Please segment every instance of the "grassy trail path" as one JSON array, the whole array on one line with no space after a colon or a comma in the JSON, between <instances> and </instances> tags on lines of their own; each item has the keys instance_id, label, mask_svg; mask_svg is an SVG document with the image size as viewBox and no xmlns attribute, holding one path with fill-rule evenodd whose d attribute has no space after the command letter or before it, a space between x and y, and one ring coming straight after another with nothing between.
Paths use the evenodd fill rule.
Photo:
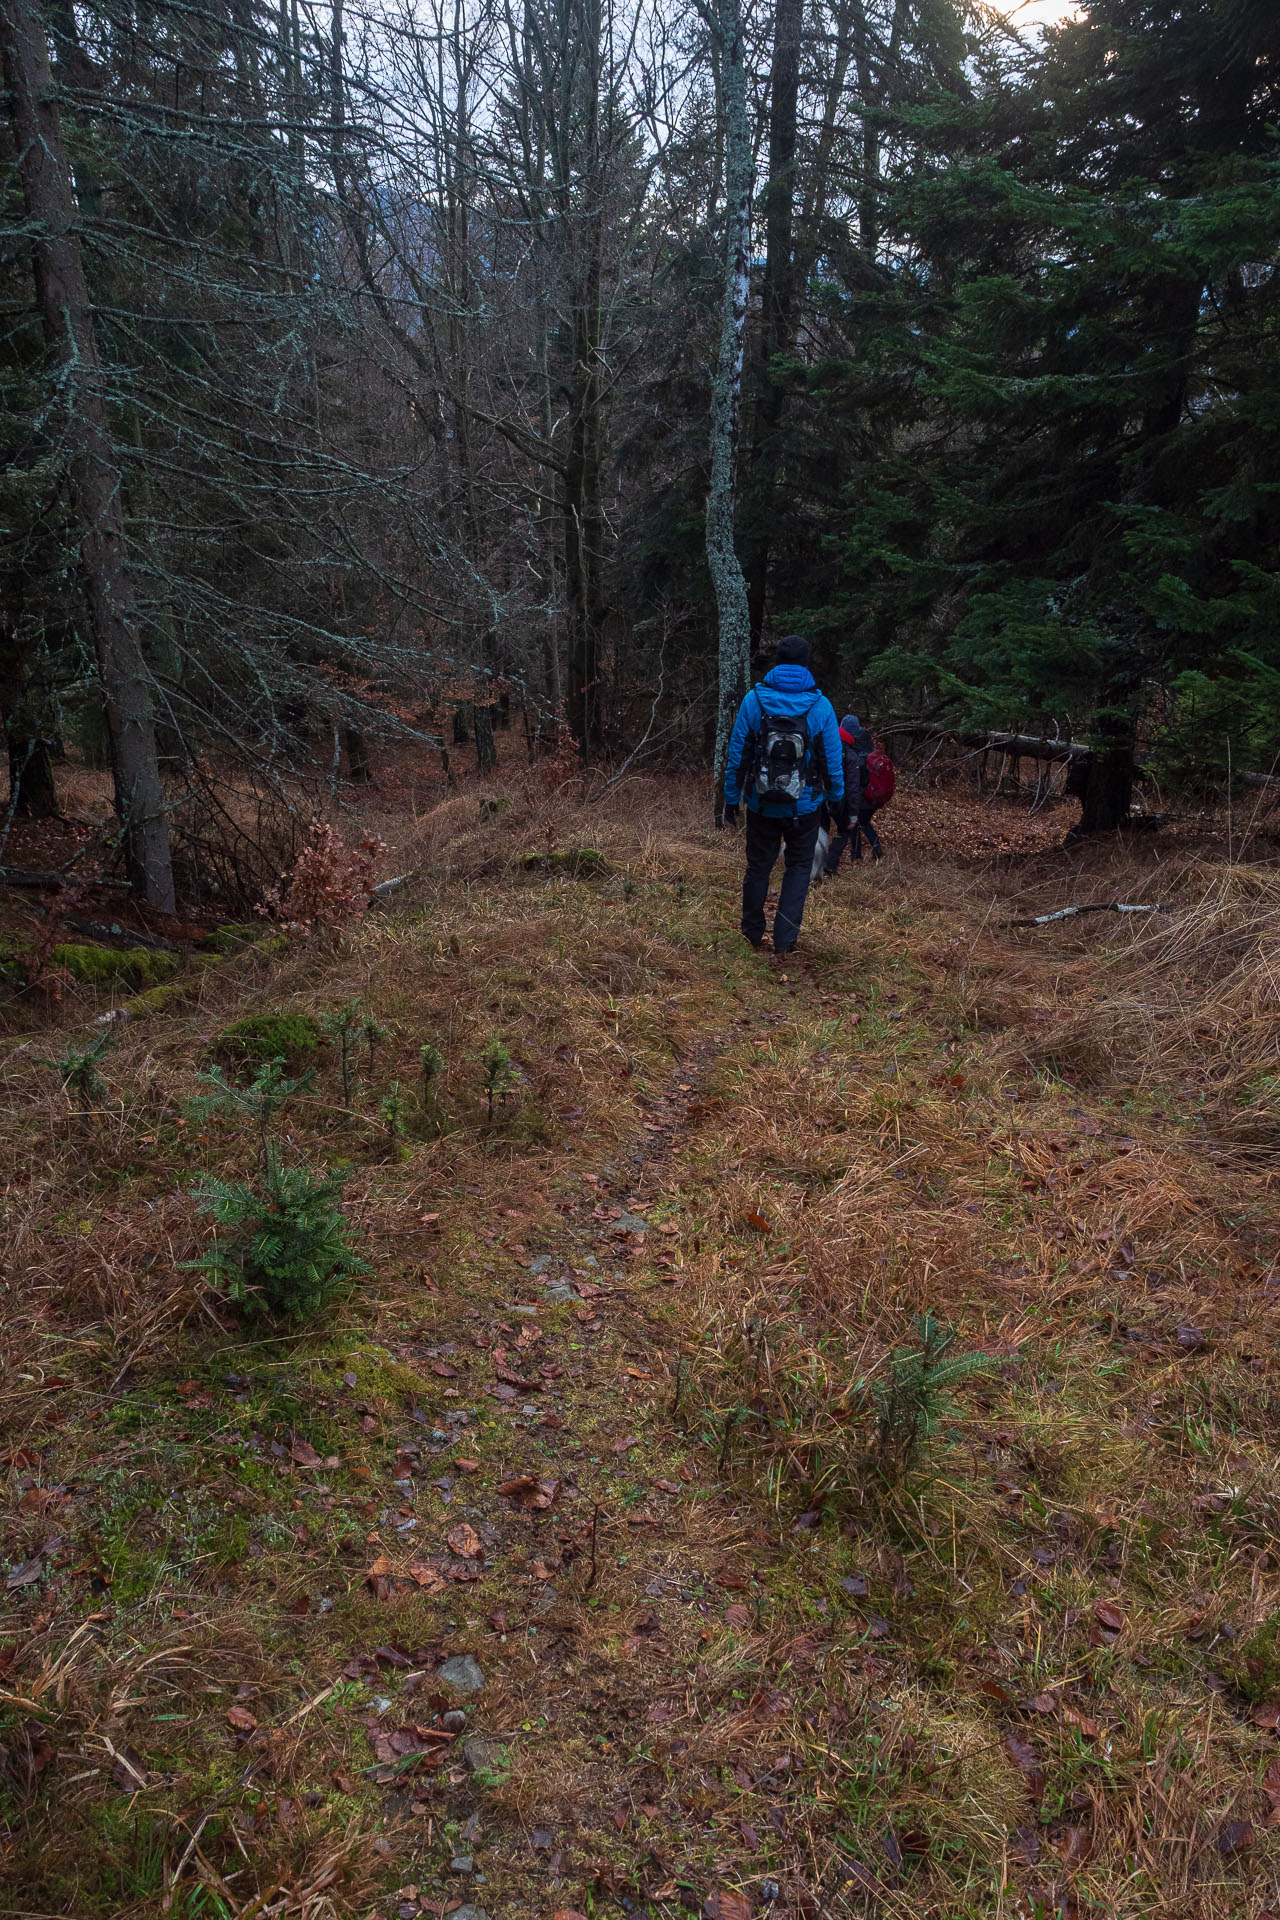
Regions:
<instances>
[{"instance_id":1,"label":"grassy trail path","mask_svg":"<svg viewBox=\"0 0 1280 1920\"><path fill-rule=\"evenodd\" d=\"M206 986L193 1006L127 1027L111 1060L112 1108L76 1118L21 1055L7 1069L33 1096L12 1120L6 1396L10 1559L2 1663L7 1913L330 1920L330 1916L777 1915L1262 1915L1275 1894L1280 1673L1274 1476L1276 1208L1250 1081L1229 1100L1206 1063L1131 1051L1169 1012L1143 933L1083 920L1013 941L1002 921L1064 900L1061 866L965 885L921 859L846 878L813 900L801 959L781 973L734 937L735 849L679 822L658 838L620 817L600 830L611 873L529 872L465 850L341 953L302 950ZM244 1012L323 1010L356 993L389 1031L352 1114L340 1111L331 1062L285 1123L290 1154L351 1165L349 1207L375 1273L324 1323L285 1333L211 1313L183 1264L202 1244L190 1179L244 1162L244 1127L182 1120L211 1038ZM877 1438L874 1392L931 1309L978 1364L905 1471ZM377 1117L386 1082L409 1084L425 1037L446 1056L446 1127L421 1123L391 1152ZM473 1065L493 1034L510 1045L518 1084L489 1121ZM1230 899L1210 936L1240 943L1254 905Z\"/></svg>"}]
</instances>

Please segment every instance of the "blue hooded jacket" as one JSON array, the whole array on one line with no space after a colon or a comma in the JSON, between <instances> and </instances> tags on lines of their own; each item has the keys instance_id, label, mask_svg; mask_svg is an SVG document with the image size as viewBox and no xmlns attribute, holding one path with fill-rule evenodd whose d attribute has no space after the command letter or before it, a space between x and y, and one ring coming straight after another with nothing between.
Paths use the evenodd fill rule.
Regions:
<instances>
[{"instance_id":1,"label":"blue hooded jacket","mask_svg":"<svg viewBox=\"0 0 1280 1920\"><path fill-rule=\"evenodd\" d=\"M844 797L844 777L842 747L836 715L830 701L818 691L810 669L793 663L774 666L757 689L748 692L738 711L729 745L724 785L725 803L731 807L739 804L751 736L761 728L761 702L769 715L786 719L806 716L812 746L815 783L800 796L794 818L815 813L824 799L832 807ZM793 817L786 804L762 804L753 790L745 796L748 809L773 817Z\"/></svg>"}]
</instances>

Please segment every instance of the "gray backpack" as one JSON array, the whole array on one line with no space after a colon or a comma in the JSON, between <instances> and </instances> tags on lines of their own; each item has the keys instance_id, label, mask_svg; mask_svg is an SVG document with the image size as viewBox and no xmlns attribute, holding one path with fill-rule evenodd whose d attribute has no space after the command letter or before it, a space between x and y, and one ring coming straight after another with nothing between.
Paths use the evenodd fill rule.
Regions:
<instances>
[{"instance_id":1,"label":"gray backpack","mask_svg":"<svg viewBox=\"0 0 1280 1920\"><path fill-rule=\"evenodd\" d=\"M765 706L759 691L754 691L760 714L760 725L753 731L754 753L750 784L759 800L776 806L787 804L795 811L801 796L813 783L813 749L808 717L822 696L816 692L806 713L796 717L772 715Z\"/></svg>"}]
</instances>

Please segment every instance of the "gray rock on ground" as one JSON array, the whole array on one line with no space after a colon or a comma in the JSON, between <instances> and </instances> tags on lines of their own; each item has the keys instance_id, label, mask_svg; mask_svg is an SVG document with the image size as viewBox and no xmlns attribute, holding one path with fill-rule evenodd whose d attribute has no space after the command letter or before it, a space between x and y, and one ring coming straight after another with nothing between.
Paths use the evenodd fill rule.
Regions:
<instances>
[{"instance_id":1,"label":"gray rock on ground","mask_svg":"<svg viewBox=\"0 0 1280 1920\"><path fill-rule=\"evenodd\" d=\"M458 1693L465 1694L478 1692L484 1687L484 1677L481 1669L474 1657L468 1654L451 1657L443 1662L437 1671L436 1678Z\"/></svg>"},{"instance_id":2,"label":"gray rock on ground","mask_svg":"<svg viewBox=\"0 0 1280 1920\"><path fill-rule=\"evenodd\" d=\"M462 1752L465 1763L473 1773L483 1772L504 1773L509 1765L508 1749L501 1740L482 1736L473 1736L462 1743Z\"/></svg>"}]
</instances>

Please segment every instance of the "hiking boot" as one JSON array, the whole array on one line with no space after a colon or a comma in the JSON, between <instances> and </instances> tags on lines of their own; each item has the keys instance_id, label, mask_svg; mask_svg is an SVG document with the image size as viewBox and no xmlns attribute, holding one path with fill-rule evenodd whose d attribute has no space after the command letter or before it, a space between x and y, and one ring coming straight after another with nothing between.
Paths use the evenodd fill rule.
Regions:
<instances>
[{"instance_id":1,"label":"hiking boot","mask_svg":"<svg viewBox=\"0 0 1280 1920\"><path fill-rule=\"evenodd\" d=\"M883 857L882 851L879 847L872 850L872 859L873 863L879 863Z\"/></svg>"},{"instance_id":2,"label":"hiking boot","mask_svg":"<svg viewBox=\"0 0 1280 1920\"><path fill-rule=\"evenodd\" d=\"M796 950L796 943L794 942L789 945L781 946L774 944L773 951L775 958L780 959L784 959L793 954Z\"/></svg>"}]
</instances>

